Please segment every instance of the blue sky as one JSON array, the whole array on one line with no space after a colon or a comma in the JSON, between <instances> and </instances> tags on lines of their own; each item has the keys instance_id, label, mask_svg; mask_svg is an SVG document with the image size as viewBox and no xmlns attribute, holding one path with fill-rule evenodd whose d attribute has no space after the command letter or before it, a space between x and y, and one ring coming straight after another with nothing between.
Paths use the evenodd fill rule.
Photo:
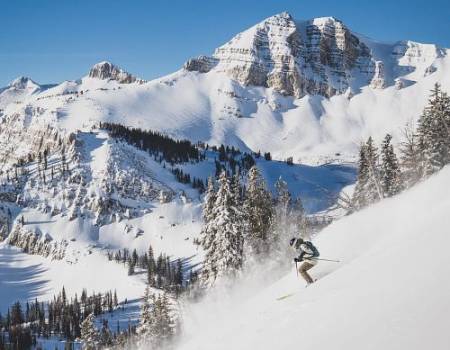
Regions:
<instances>
[{"instance_id":1,"label":"blue sky","mask_svg":"<svg viewBox=\"0 0 450 350\"><path fill-rule=\"evenodd\" d=\"M203 54L209 54L217 47L239 32L276 13L287 11L298 19L326 16L337 17L353 30L378 40L389 41L407 39L423 42L432 42L444 47L450 47L450 0L430 0L426 1L412 0L313 0L230 0L226 1L156 0L115 0L0 0L0 87L20 75L30 76L39 83L59 82L68 79L76 79L84 75L94 63L106 59L147 80L176 71L188 58Z\"/></svg>"}]
</instances>

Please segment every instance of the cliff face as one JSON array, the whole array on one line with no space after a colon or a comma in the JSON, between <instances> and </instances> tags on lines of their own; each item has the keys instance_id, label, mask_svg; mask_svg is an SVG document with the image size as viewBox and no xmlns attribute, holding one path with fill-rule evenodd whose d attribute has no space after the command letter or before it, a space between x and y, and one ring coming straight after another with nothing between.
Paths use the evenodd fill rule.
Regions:
<instances>
[{"instance_id":1,"label":"cliff face","mask_svg":"<svg viewBox=\"0 0 450 350\"><path fill-rule=\"evenodd\" d=\"M109 62L101 62L94 65L91 69L89 73L89 78L96 78L104 80L114 80L119 83L126 84L137 82L141 83L143 81L139 79L127 72Z\"/></svg>"},{"instance_id":2,"label":"cliff face","mask_svg":"<svg viewBox=\"0 0 450 350\"><path fill-rule=\"evenodd\" d=\"M245 85L250 85L270 87L283 94L301 97L307 94L319 94L327 96L345 92L349 84L350 72L353 68L366 68L370 63L370 50L339 21L333 18L323 18L301 23L296 22L287 12L278 15L271 17L246 31L237 35L227 43L217 49L211 58L201 57L188 61L184 68L192 71L207 72L213 69L224 72L234 79Z\"/></svg>"},{"instance_id":3,"label":"cliff face","mask_svg":"<svg viewBox=\"0 0 450 350\"><path fill-rule=\"evenodd\" d=\"M135 76L108 62L101 62L92 67L88 76L75 81L65 81L51 88L39 85L26 78L19 78L0 91L0 171L12 168L18 162L47 149L52 152L61 153L60 141L65 141L71 132L85 131L103 121L123 123L130 126L153 130L196 142L232 145L241 149L269 151L280 160L292 156L294 148L304 159L311 154L318 155L351 152L360 138L379 137L388 132L393 134L403 126L405 119L420 115L432 85L437 81L448 91L450 84L448 49L440 49L435 45L404 41L383 44L351 32L341 21L331 17L300 21L294 20L287 12L269 18L235 36L228 42L216 49L213 55L194 58L185 63L185 69L144 84ZM329 97L341 94L342 98L325 101L321 97ZM292 101L305 96L301 101ZM320 98L309 98L316 94Z\"/></svg>"},{"instance_id":4,"label":"cliff face","mask_svg":"<svg viewBox=\"0 0 450 350\"><path fill-rule=\"evenodd\" d=\"M230 77L244 85L270 87L282 94L299 98L307 94L317 94L329 97L368 85L375 89L385 88L397 78L385 73L385 61L373 54L372 50L340 21L332 17L318 18L302 22L295 21L287 12L269 18L232 38L229 42L218 48L211 57L202 56L188 61L184 66L185 70L205 73L211 71L224 72ZM388 48L391 52L388 60L394 60L397 65L416 63L424 57L436 58L443 54L433 45L426 45L408 42L401 42Z\"/></svg>"}]
</instances>

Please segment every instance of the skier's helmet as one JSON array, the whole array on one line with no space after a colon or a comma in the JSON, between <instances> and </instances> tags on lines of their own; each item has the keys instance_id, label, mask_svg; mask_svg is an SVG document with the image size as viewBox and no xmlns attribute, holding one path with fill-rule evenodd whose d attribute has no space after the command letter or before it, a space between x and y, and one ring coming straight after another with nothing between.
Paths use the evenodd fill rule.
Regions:
<instances>
[{"instance_id":1,"label":"skier's helmet","mask_svg":"<svg viewBox=\"0 0 450 350\"><path fill-rule=\"evenodd\" d=\"M304 242L302 238L295 238L295 237L291 239L289 243L291 247L297 248L298 246Z\"/></svg>"}]
</instances>

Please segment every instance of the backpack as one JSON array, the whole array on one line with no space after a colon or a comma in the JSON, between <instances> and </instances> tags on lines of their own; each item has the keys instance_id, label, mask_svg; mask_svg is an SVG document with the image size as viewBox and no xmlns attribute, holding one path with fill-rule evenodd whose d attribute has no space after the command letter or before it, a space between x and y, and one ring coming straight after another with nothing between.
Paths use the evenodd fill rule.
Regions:
<instances>
[{"instance_id":1,"label":"backpack","mask_svg":"<svg viewBox=\"0 0 450 350\"><path fill-rule=\"evenodd\" d=\"M319 251L318 250L312 243L313 242L307 241L303 243L313 252L313 256L311 257L319 257L320 255Z\"/></svg>"}]
</instances>

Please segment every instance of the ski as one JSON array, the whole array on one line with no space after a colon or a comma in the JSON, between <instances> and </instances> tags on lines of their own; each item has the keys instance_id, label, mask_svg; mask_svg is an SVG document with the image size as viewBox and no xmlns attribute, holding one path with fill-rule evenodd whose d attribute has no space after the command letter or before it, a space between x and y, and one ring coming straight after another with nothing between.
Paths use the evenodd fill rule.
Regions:
<instances>
[{"instance_id":1,"label":"ski","mask_svg":"<svg viewBox=\"0 0 450 350\"><path fill-rule=\"evenodd\" d=\"M276 300L278 301L283 300L290 297L294 295L296 293L289 293L291 294L287 294L283 296L277 298Z\"/></svg>"}]
</instances>

